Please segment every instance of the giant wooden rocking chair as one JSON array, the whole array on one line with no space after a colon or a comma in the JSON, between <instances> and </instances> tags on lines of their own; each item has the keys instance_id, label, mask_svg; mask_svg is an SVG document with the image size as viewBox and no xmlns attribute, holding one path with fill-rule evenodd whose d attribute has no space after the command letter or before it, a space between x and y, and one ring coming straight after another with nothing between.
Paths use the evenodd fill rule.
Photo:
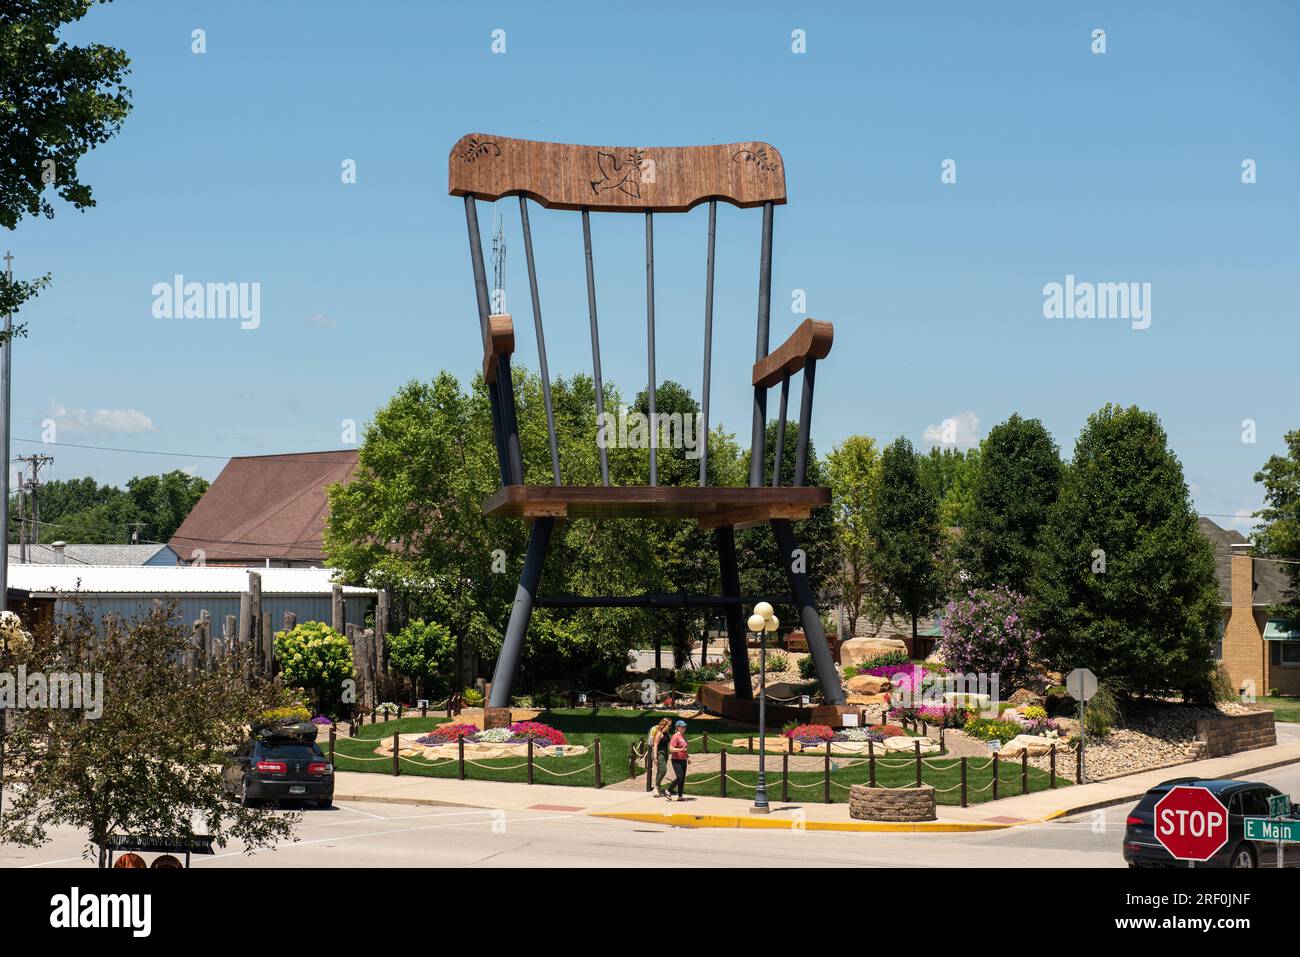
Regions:
<instances>
[{"instance_id":1,"label":"giant wooden rocking chair","mask_svg":"<svg viewBox=\"0 0 1300 957\"><path fill-rule=\"evenodd\" d=\"M482 504L486 514L522 518L532 524L522 573L491 687L489 706L506 708L533 606L716 607L724 608L737 698L752 698L742 605L779 596L741 596L733 529L771 522L778 549L775 559L785 568L827 703L842 704L843 694L802 562L795 560L796 545L791 524L830 502L829 489L804 486L816 363L830 352L832 324L807 318L777 350L769 351L769 328L773 210L787 201L782 160L776 149L762 142L683 148L589 147L470 134L458 140L449 157L449 192L464 199L484 356L483 373L489 389L501 488ZM657 484L656 449L650 444L648 486L610 487L606 448L599 448L603 485L593 488L562 484L528 208L529 199L546 208L581 211L597 414L604 412L589 212L644 212L646 224L648 395L652 423L655 407L653 213L685 213L703 201L709 204L703 358L702 441L698 487L664 487ZM602 518L691 519L716 532L723 596L671 595L548 597L536 593L555 520L576 517ZM706 475L711 363L716 203L721 200L742 208L762 207L750 478L748 488L708 487ZM493 201L518 195L549 437L553 484L527 484L521 454L510 366L515 337L509 314L492 315L475 201ZM804 372L793 487L779 487L791 375ZM765 486L764 470L768 389L781 385L773 476Z\"/></svg>"}]
</instances>

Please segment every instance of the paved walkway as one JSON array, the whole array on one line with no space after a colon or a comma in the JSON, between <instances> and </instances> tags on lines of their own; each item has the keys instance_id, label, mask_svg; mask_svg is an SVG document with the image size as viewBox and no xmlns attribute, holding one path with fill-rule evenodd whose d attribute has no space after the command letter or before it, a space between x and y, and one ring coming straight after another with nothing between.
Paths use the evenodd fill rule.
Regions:
<instances>
[{"instance_id":1,"label":"paved walkway","mask_svg":"<svg viewBox=\"0 0 1300 957\"><path fill-rule=\"evenodd\" d=\"M914 824L894 824L850 820L847 803L774 802L771 815L751 815L748 800L700 797L672 803L638 790L580 788L541 784L535 785L346 772L336 774L336 801L376 801L418 805L466 806L510 810L545 810L578 813L690 827L801 827L814 830L905 831L962 831L994 829L1045 820L1139 799L1151 786L1174 777L1244 777L1269 768L1300 762L1300 739L1274 746L1091 784L1048 790L964 808L939 806L937 821ZM728 756L730 762L748 756Z\"/></svg>"}]
</instances>

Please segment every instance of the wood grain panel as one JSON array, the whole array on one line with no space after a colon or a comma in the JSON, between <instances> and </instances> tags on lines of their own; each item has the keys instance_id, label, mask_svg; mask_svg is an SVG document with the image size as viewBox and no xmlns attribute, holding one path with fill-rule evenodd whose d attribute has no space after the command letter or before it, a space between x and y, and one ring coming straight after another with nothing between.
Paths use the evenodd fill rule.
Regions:
<instances>
[{"instance_id":1,"label":"wood grain panel","mask_svg":"<svg viewBox=\"0 0 1300 957\"><path fill-rule=\"evenodd\" d=\"M804 321L782 345L754 365L752 381L754 386L769 387L779 384L785 374L793 374L802 369L808 360L820 360L828 355L833 342L833 324L809 318Z\"/></svg>"},{"instance_id":2,"label":"wood grain panel","mask_svg":"<svg viewBox=\"0 0 1300 957\"><path fill-rule=\"evenodd\" d=\"M787 200L783 162L779 152L766 142L749 142L695 147L589 146L524 140L474 133L458 139L449 156L449 193L491 200L522 193L547 208L577 210L683 212L713 197L740 207L755 207L769 201L781 205Z\"/></svg>"},{"instance_id":3,"label":"wood grain panel","mask_svg":"<svg viewBox=\"0 0 1300 957\"><path fill-rule=\"evenodd\" d=\"M489 317L489 328L483 363L483 372L485 383L490 384L495 383L497 376L497 356L514 354L515 343L512 319L509 314L494 314Z\"/></svg>"},{"instance_id":4,"label":"wood grain panel","mask_svg":"<svg viewBox=\"0 0 1300 957\"><path fill-rule=\"evenodd\" d=\"M483 512L488 515L523 517L614 518L619 517L681 519L697 519L714 526L716 517L727 516L751 525L772 518L803 518L812 509L829 505L831 500L830 489L818 487L703 487L628 486L614 487L512 485L503 487L483 502Z\"/></svg>"}]
</instances>

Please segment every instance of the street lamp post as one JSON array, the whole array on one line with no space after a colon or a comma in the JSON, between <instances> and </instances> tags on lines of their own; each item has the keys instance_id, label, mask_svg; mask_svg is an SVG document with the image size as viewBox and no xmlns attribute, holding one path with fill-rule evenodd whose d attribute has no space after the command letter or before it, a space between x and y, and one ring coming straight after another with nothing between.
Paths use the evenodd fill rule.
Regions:
<instances>
[{"instance_id":1,"label":"street lamp post","mask_svg":"<svg viewBox=\"0 0 1300 957\"><path fill-rule=\"evenodd\" d=\"M766 658L765 654L766 644L765 636L767 632L775 632L779 627L779 619L775 616L772 606L766 602L759 602L748 620L749 630L757 634L760 642L759 734L759 762L755 798L751 813L769 813L770 809L767 795L765 771L765 755L766 751L765 736Z\"/></svg>"}]
</instances>

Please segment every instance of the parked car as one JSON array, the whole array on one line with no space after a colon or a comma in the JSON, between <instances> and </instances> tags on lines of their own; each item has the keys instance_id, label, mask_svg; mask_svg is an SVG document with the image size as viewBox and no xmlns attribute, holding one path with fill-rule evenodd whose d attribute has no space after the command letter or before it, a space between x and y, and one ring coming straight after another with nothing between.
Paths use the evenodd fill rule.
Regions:
<instances>
[{"instance_id":1,"label":"parked car","mask_svg":"<svg viewBox=\"0 0 1300 957\"><path fill-rule=\"evenodd\" d=\"M1244 840L1243 817L1267 817L1269 813L1269 797L1283 793L1274 787L1260 782L1179 778L1152 787L1127 817L1122 855L1130 867L1186 867L1188 862L1176 860L1156 839L1154 827L1155 804L1172 788L1179 785L1202 787L1212 792L1228 810L1228 841L1214 856L1205 862L1196 862L1196 867L1236 868L1275 867L1277 863L1277 845L1272 842L1257 842ZM1295 847L1285 854L1284 865L1290 867L1300 867L1300 847ZM1291 803L1292 816L1300 815L1300 807Z\"/></svg>"},{"instance_id":2,"label":"parked car","mask_svg":"<svg viewBox=\"0 0 1300 957\"><path fill-rule=\"evenodd\" d=\"M309 730L301 725L255 728L249 739L236 751L229 755L223 770L223 783L229 793L238 797L243 806L258 801L276 802L286 799L313 802L320 807L328 807L332 805L334 786L333 767L315 741L315 728Z\"/></svg>"}]
</instances>

